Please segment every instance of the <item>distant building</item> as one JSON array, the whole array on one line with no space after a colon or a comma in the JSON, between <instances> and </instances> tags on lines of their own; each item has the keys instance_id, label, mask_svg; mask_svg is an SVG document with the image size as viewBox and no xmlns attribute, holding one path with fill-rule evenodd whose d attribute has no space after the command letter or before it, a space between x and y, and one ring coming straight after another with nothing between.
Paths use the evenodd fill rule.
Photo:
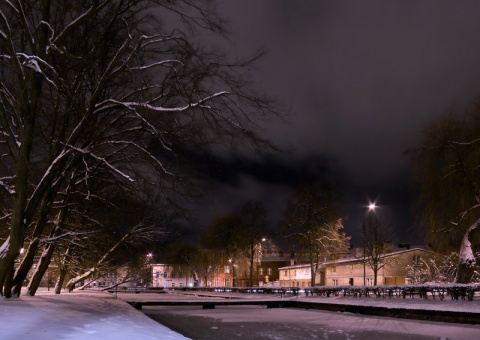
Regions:
<instances>
[{"instance_id":1,"label":"distant building","mask_svg":"<svg viewBox=\"0 0 480 340\"><path fill-rule=\"evenodd\" d=\"M357 257L339 259L319 263L317 268L315 281L317 285L323 286L360 285L364 285L364 277L365 279L365 285L374 285L374 272L361 256ZM412 264L421 262L421 259L431 258L436 256L434 252L419 248L413 248L411 249L396 251L384 254L382 262L386 264L377 272L377 285L388 285L407 284L411 283L411 278L408 277L406 267ZM309 287L311 280L310 264L298 264L279 268L280 285L286 287Z\"/></svg>"},{"instance_id":2,"label":"distant building","mask_svg":"<svg viewBox=\"0 0 480 340\"><path fill-rule=\"evenodd\" d=\"M254 264L253 277L253 282L250 282L250 267L246 266L243 271L240 272L238 276L237 287L243 287L262 286L267 284L279 281L278 270L281 267L288 265L290 262L290 256L285 256L281 251L276 254L268 254L260 259Z\"/></svg>"},{"instance_id":3,"label":"distant building","mask_svg":"<svg viewBox=\"0 0 480 340\"><path fill-rule=\"evenodd\" d=\"M279 268L279 279L281 287L309 287L311 282L311 271L310 264L298 264L296 265L292 265Z\"/></svg>"},{"instance_id":4,"label":"distant building","mask_svg":"<svg viewBox=\"0 0 480 340\"><path fill-rule=\"evenodd\" d=\"M182 287L194 287L194 280L193 276L189 275L181 275L178 270L176 271L174 265L166 264L152 264L152 286L155 287L171 288Z\"/></svg>"}]
</instances>

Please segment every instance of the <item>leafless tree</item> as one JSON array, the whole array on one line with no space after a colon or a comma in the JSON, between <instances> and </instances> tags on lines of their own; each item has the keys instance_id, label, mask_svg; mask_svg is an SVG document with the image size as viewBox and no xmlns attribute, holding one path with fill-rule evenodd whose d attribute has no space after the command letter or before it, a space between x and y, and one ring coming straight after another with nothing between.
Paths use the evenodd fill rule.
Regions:
<instances>
[{"instance_id":1,"label":"leafless tree","mask_svg":"<svg viewBox=\"0 0 480 340\"><path fill-rule=\"evenodd\" d=\"M451 113L432 123L425 131L423 145L421 149L411 151L412 162L418 186L418 208L421 224L424 228L432 245L437 251L446 252L453 250L458 252L459 258L456 283L469 283L478 266L474 255L480 244L480 181L480 101L476 101L465 114Z\"/></svg>"},{"instance_id":2,"label":"leafless tree","mask_svg":"<svg viewBox=\"0 0 480 340\"><path fill-rule=\"evenodd\" d=\"M311 286L315 286L315 278L318 264L322 257L329 257L337 255L348 250L350 237L342 231L343 227L341 220L335 212L333 194L330 187L326 185L319 187L310 183L300 186L294 191L292 199L287 202L287 206L284 212L282 224L284 229L284 233L290 244L299 253L305 253L311 269Z\"/></svg>"},{"instance_id":3,"label":"leafless tree","mask_svg":"<svg viewBox=\"0 0 480 340\"><path fill-rule=\"evenodd\" d=\"M254 286L254 271L257 270L258 265L261 260L262 256L261 252L262 248L262 239L267 235L267 211L264 205L258 201L249 201L243 205L240 210L240 215L242 219L242 224L249 247L247 251L250 263L249 264L249 282L248 286Z\"/></svg>"},{"instance_id":4,"label":"leafless tree","mask_svg":"<svg viewBox=\"0 0 480 340\"><path fill-rule=\"evenodd\" d=\"M385 254L391 251L395 237L394 229L386 222L380 219L377 213L369 212L365 218L363 227L362 228L362 234L364 250L364 260L372 270L374 274L374 285L377 285L378 272L389 263L396 261L396 257L394 256L386 257Z\"/></svg>"},{"instance_id":5,"label":"leafless tree","mask_svg":"<svg viewBox=\"0 0 480 340\"><path fill-rule=\"evenodd\" d=\"M253 93L237 71L256 59L258 54L246 61L231 63L216 53L202 49L189 39L189 30L181 28L164 32L159 24L160 15L177 15L191 29L222 32L222 22L209 1L185 1L170 2L151 0L101 0L97 1L1 0L0 6L0 185L8 197L4 202L4 215L2 219L9 231L0 248L0 293L10 298L14 285L14 264L30 230L39 227L30 246L38 247L38 238L49 234L42 225L57 213L51 209L60 192L69 186L71 176L83 182L82 193L86 199L97 194L90 184L98 168L110 174L102 178L127 185L143 179L159 187L171 177L182 177L175 165L185 149L229 142L232 147L235 139L244 139L251 148L258 150L271 147L270 143L259 136L257 122L273 113L270 101Z\"/></svg>"}]
</instances>

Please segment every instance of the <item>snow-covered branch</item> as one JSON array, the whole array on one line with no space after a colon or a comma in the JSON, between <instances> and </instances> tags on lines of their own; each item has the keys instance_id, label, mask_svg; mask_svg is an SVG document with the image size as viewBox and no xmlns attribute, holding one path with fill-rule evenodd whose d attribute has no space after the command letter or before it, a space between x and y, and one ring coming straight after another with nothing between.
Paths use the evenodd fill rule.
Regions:
<instances>
[{"instance_id":1,"label":"snow-covered branch","mask_svg":"<svg viewBox=\"0 0 480 340\"><path fill-rule=\"evenodd\" d=\"M51 237L45 238L40 239L40 243L48 244L49 243L54 243L58 241L59 240L67 238L75 238L81 236L90 235L88 234L92 234L95 232L79 232L69 231L71 232L66 232L60 235L55 236Z\"/></svg>"},{"instance_id":2,"label":"snow-covered branch","mask_svg":"<svg viewBox=\"0 0 480 340\"><path fill-rule=\"evenodd\" d=\"M193 108L199 107L203 105L204 103L219 97L224 96L229 94L229 91L221 91L194 102L187 105L172 107L168 107L156 106L148 104L144 102L124 102L118 101L114 99L108 99L96 105L97 112L113 108L113 107L120 106L133 110L140 108L146 109L158 112L183 112Z\"/></svg>"}]
</instances>

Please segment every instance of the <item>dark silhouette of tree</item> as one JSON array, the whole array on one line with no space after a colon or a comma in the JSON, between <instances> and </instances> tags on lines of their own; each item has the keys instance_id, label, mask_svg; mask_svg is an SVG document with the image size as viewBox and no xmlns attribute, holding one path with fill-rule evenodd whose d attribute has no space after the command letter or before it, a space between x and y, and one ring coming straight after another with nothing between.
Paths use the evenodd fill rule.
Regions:
<instances>
[{"instance_id":1,"label":"dark silhouette of tree","mask_svg":"<svg viewBox=\"0 0 480 340\"><path fill-rule=\"evenodd\" d=\"M385 257L385 254L391 251L395 236L394 229L388 224L380 219L377 212L369 211L366 215L362 229L362 236L364 243L365 258L364 260L372 270L374 274L374 285L377 285L378 272L386 265L396 260L395 256Z\"/></svg>"},{"instance_id":2,"label":"dark silhouette of tree","mask_svg":"<svg viewBox=\"0 0 480 340\"><path fill-rule=\"evenodd\" d=\"M19 284L29 261L15 279L15 261L29 236L29 256L37 251L41 240L53 235L47 221L53 220L60 210L54 204L65 199L64 194L71 188L74 194L88 200L96 196L108 200L101 193L102 187L116 185L127 191L135 191L139 183L148 184L160 191L182 192L180 184L186 182L181 167L183 150L223 145L238 149L236 140L243 140L242 147L258 151L272 148L271 144L258 134L258 122L274 113L270 102L254 92L239 74L262 54L256 54L248 60L232 63L215 51L202 48L191 39L192 32L198 35L206 31L223 34L223 22L210 1L159 1L155 0L127 1L118 0L76 1L23 0L2 2L0 9L0 143L0 186L4 191L2 225L10 231L0 246L0 293L6 297L19 293ZM161 30L161 15L179 15L176 29ZM64 220L74 211L68 208Z\"/></svg>"},{"instance_id":3,"label":"dark silhouette of tree","mask_svg":"<svg viewBox=\"0 0 480 340\"><path fill-rule=\"evenodd\" d=\"M290 245L298 253L305 253L311 269L311 286L315 286L315 278L319 261L323 257L331 257L348 250L350 238L342 231L343 227L341 220L334 210L334 198L331 188L327 185L318 186L311 183L307 183L301 185L295 189L291 199L287 203L281 224L284 230L284 234Z\"/></svg>"},{"instance_id":4,"label":"dark silhouette of tree","mask_svg":"<svg viewBox=\"0 0 480 340\"><path fill-rule=\"evenodd\" d=\"M439 119L425 129L424 138L421 149L409 150L418 190L418 202L419 220L428 237L430 243L435 250L447 254L452 250L458 251L459 258L456 283L469 283L475 270L478 266L475 257L475 250L480 244L480 189L480 101L477 101L466 114L450 114Z\"/></svg>"}]
</instances>

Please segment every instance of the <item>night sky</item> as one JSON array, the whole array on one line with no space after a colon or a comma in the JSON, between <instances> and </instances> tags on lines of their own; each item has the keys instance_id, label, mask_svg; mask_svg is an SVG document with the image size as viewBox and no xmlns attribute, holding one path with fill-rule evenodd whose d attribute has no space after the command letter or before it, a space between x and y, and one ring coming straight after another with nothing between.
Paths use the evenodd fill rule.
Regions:
<instances>
[{"instance_id":1,"label":"night sky","mask_svg":"<svg viewBox=\"0 0 480 340\"><path fill-rule=\"evenodd\" d=\"M305 0L299 1L277 0L229 0L220 2L222 13L231 20L229 28L231 32L228 50L233 57L244 57L263 46L268 52L252 73L251 79L260 90L275 98L281 107L292 113L287 123L273 122L266 127L266 135L280 147L290 150L273 160L245 159L232 159L219 165L213 173L214 181L205 205L199 208L200 223L207 223L216 213L232 209L249 200L263 200L269 209L271 225L275 225L293 186L305 174L334 181L343 196L342 215L347 233L353 236L352 243L359 243L358 236L365 205L375 200L384 214L397 229L399 242L422 243L415 232L412 189L409 179L408 159L403 152L408 148L420 146L423 127L434 119L451 110L464 111L480 93L480 1L337 1Z\"/></svg>"}]
</instances>

